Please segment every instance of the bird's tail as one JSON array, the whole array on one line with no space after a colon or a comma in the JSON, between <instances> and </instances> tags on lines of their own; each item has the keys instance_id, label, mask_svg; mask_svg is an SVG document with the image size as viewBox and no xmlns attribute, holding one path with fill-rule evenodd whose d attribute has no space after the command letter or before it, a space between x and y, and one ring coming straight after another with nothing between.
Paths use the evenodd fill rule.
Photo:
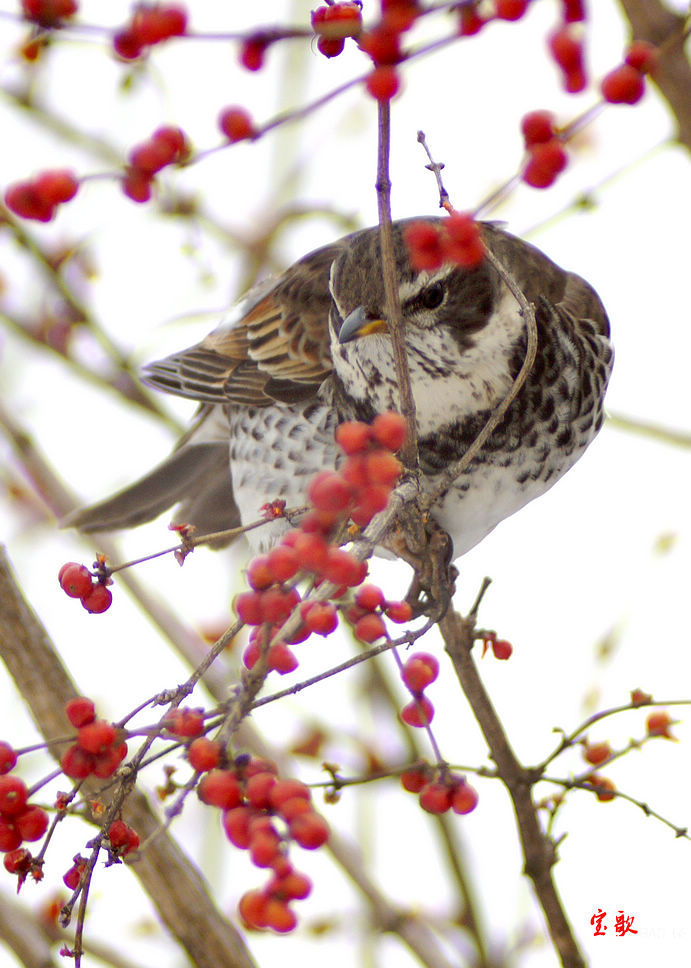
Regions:
<instances>
[{"instance_id":1,"label":"bird's tail","mask_svg":"<svg viewBox=\"0 0 691 968\"><path fill-rule=\"evenodd\" d=\"M61 527L74 527L85 533L128 528L150 521L174 505L179 504L174 520L193 525L199 536L240 526L240 515L233 498L228 456L228 442L207 441L198 443L187 442L144 477L110 497L98 503L70 513L61 523ZM227 544L231 538L217 544Z\"/></svg>"}]
</instances>

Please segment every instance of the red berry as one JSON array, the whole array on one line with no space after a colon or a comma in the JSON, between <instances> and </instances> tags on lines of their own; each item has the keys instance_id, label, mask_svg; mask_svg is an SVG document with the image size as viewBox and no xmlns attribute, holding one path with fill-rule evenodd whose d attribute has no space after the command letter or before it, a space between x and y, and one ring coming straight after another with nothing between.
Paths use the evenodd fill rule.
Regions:
<instances>
[{"instance_id":1,"label":"red berry","mask_svg":"<svg viewBox=\"0 0 691 968\"><path fill-rule=\"evenodd\" d=\"M528 148L535 144L551 141L555 134L555 121L554 116L551 112L544 110L536 110L524 115L521 121L521 129L523 134L525 145Z\"/></svg>"},{"instance_id":2,"label":"red berry","mask_svg":"<svg viewBox=\"0 0 691 968\"><path fill-rule=\"evenodd\" d=\"M317 48L322 55L328 58L332 58L340 55L344 48L345 42L342 38L334 37L335 38L320 36L317 41Z\"/></svg>"},{"instance_id":3,"label":"red berry","mask_svg":"<svg viewBox=\"0 0 691 968\"><path fill-rule=\"evenodd\" d=\"M69 563L61 568L59 574L59 583L67 595L74 598L83 598L87 596L92 589L93 582L92 577L88 569L83 565L75 563Z\"/></svg>"},{"instance_id":4,"label":"red berry","mask_svg":"<svg viewBox=\"0 0 691 968\"><path fill-rule=\"evenodd\" d=\"M131 166L149 176L153 175L172 162L174 158L174 151L164 142L148 141L133 148L129 156L129 161Z\"/></svg>"},{"instance_id":5,"label":"red berry","mask_svg":"<svg viewBox=\"0 0 691 968\"><path fill-rule=\"evenodd\" d=\"M172 733L178 736L187 738L199 736L203 732L204 726L204 718L203 709L180 708L173 711L166 720L166 727Z\"/></svg>"},{"instance_id":6,"label":"red berry","mask_svg":"<svg viewBox=\"0 0 691 968\"><path fill-rule=\"evenodd\" d=\"M413 268L423 271L430 271L440 267L445 259L440 234L436 226L423 221L416 221L407 226L404 231L404 238L409 258Z\"/></svg>"},{"instance_id":7,"label":"red berry","mask_svg":"<svg viewBox=\"0 0 691 968\"><path fill-rule=\"evenodd\" d=\"M403 787L407 792L416 793L420 792L427 783L429 778L427 769L421 766L404 771L400 777L401 783Z\"/></svg>"},{"instance_id":8,"label":"red berry","mask_svg":"<svg viewBox=\"0 0 691 968\"><path fill-rule=\"evenodd\" d=\"M261 772L249 777L245 785L245 796L250 806L261 810L265 810L271 808L270 793L272 788L278 782L276 776L271 772Z\"/></svg>"},{"instance_id":9,"label":"red berry","mask_svg":"<svg viewBox=\"0 0 691 968\"><path fill-rule=\"evenodd\" d=\"M7 743L3 741L0 741L0 776L8 773L15 767L17 760L17 756L13 748Z\"/></svg>"},{"instance_id":10,"label":"red berry","mask_svg":"<svg viewBox=\"0 0 691 968\"><path fill-rule=\"evenodd\" d=\"M256 866L262 868L268 867L272 865L280 854L280 839L276 833L272 834L263 833L252 837L249 849L252 863Z\"/></svg>"},{"instance_id":11,"label":"red berry","mask_svg":"<svg viewBox=\"0 0 691 968\"><path fill-rule=\"evenodd\" d=\"M645 91L645 83L643 74L627 63L619 66L604 77L601 84L601 91L604 98L607 102L615 104L625 103L631 105L636 103L642 98Z\"/></svg>"},{"instance_id":12,"label":"red berry","mask_svg":"<svg viewBox=\"0 0 691 968\"><path fill-rule=\"evenodd\" d=\"M294 549L284 545L278 545L269 552L267 558L268 567L275 582L283 582L289 580L295 576L299 570L300 566L300 561L297 553Z\"/></svg>"},{"instance_id":13,"label":"red berry","mask_svg":"<svg viewBox=\"0 0 691 968\"><path fill-rule=\"evenodd\" d=\"M295 654L283 643L279 642L270 646L267 655L267 669L276 671L282 675L288 674L296 670L299 664Z\"/></svg>"},{"instance_id":14,"label":"red berry","mask_svg":"<svg viewBox=\"0 0 691 968\"><path fill-rule=\"evenodd\" d=\"M327 560L322 571L323 577L337 586L343 585L353 587L361 583L367 572L367 565L354 557L351 553L339 548L329 548L327 556Z\"/></svg>"},{"instance_id":15,"label":"red berry","mask_svg":"<svg viewBox=\"0 0 691 968\"><path fill-rule=\"evenodd\" d=\"M454 812L458 814L466 814L474 810L478 802L478 795L474 788L463 780L453 789L451 801L451 807Z\"/></svg>"},{"instance_id":16,"label":"red berry","mask_svg":"<svg viewBox=\"0 0 691 968\"><path fill-rule=\"evenodd\" d=\"M368 613L361 618L355 623L354 630L355 636L361 641L367 643L372 643L386 634L386 627L383 621L379 615L372 613Z\"/></svg>"},{"instance_id":17,"label":"red berry","mask_svg":"<svg viewBox=\"0 0 691 968\"><path fill-rule=\"evenodd\" d=\"M433 781L426 784L419 793L419 802L423 809L430 813L436 814L440 814L448 811L451 805L452 795L452 791L447 785L437 781Z\"/></svg>"},{"instance_id":18,"label":"red berry","mask_svg":"<svg viewBox=\"0 0 691 968\"><path fill-rule=\"evenodd\" d=\"M294 545L294 549L300 561L303 568L310 571L321 573L326 564L329 550L327 543L321 535L314 533L300 533L296 539Z\"/></svg>"},{"instance_id":19,"label":"red berry","mask_svg":"<svg viewBox=\"0 0 691 968\"><path fill-rule=\"evenodd\" d=\"M128 749L126 743L123 742L118 745L111 746L94 756L93 767L92 773L99 778L106 778L112 775L117 769L124 758L126 757Z\"/></svg>"},{"instance_id":20,"label":"red berry","mask_svg":"<svg viewBox=\"0 0 691 968\"><path fill-rule=\"evenodd\" d=\"M319 815L313 812L309 812L294 817L289 823L289 831L294 840L302 847L310 850L320 848L329 838L329 828L327 822Z\"/></svg>"},{"instance_id":21,"label":"red berry","mask_svg":"<svg viewBox=\"0 0 691 968\"><path fill-rule=\"evenodd\" d=\"M386 616L392 621L398 624L407 622L411 620L413 616L413 610L409 603L404 600L399 602L391 602L387 603L385 611Z\"/></svg>"},{"instance_id":22,"label":"red berry","mask_svg":"<svg viewBox=\"0 0 691 968\"><path fill-rule=\"evenodd\" d=\"M260 929L268 927L268 923L266 919L266 914L268 902L266 895L256 889L245 893L241 898L238 904L238 911L243 921L250 927Z\"/></svg>"},{"instance_id":23,"label":"red berry","mask_svg":"<svg viewBox=\"0 0 691 968\"><path fill-rule=\"evenodd\" d=\"M85 751L90 753L97 754L103 751L108 747L112 745L116 738L117 733L113 724L101 719L87 724L79 728L77 736L77 744Z\"/></svg>"},{"instance_id":24,"label":"red berry","mask_svg":"<svg viewBox=\"0 0 691 968\"><path fill-rule=\"evenodd\" d=\"M495 5L495 14L498 19L509 21L516 21L522 18L526 12L529 4L529 0L496 0Z\"/></svg>"},{"instance_id":25,"label":"red berry","mask_svg":"<svg viewBox=\"0 0 691 968\"><path fill-rule=\"evenodd\" d=\"M54 212L54 207L47 203L37 190L34 182L18 182L8 187L5 193L4 200L8 209L21 217L46 222L52 219Z\"/></svg>"},{"instance_id":26,"label":"red berry","mask_svg":"<svg viewBox=\"0 0 691 968\"><path fill-rule=\"evenodd\" d=\"M36 191L47 204L52 206L69 201L76 195L79 185L78 179L72 172L66 169L57 169L43 172L35 178Z\"/></svg>"},{"instance_id":27,"label":"red berry","mask_svg":"<svg viewBox=\"0 0 691 968\"><path fill-rule=\"evenodd\" d=\"M580 22L586 20L585 5L584 0L562 0L562 20L567 23L574 22Z\"/></svg>"},{"instance_id":28,"label":"red berry","mask_svg":"<svg viewBox=\"0 0 691 968\"><path fill-rule=\"evenodd\" d=\"M294 930L297 924L296 916L286 903L275 898L268 898L264 912L265 925L278 933L286 933Z\"/></svg>"},{"instance_id":29,"label":"red berry","mask_svg":"<svg viewBox=\"0 0 691 968\"><path fill-rule=\"evenodd\" d=\"M350 516L352 521L359 526L363 527L367 525L376 514L385 509L388 504L391 491L389 486L378 484L370 484L361 495L356 505L351 512Z\"/></svg>"},{"instance_id":30,"label":"red berry","mask_svg":"<svg viewBox=\"0 0 691 968\"><path fill-rule=\"evenodd\" d=\"M229 770L213 769L201 779L197 788L197 795L204 803L227 810L238 806L243 800L243 794L241 785L235 774Z\"/></svg>"},{"instance_id":31,"label":"red berry","mask_svg":"<svg viewBox=\"0 0 691 968\"><path fill-rule=\"evenodd\" d=\"M339 39L356 36L360 33L362 22L362 16L360 7L354 3L335 3L330 6L323 6L312 12L311 17L312 28L320 39Z\"/></svg>"},{"instance_id":32,"label":"red berry","mask_svg":"<svg viewBox=\"0 0 691 968\"><path fill-rule=\"evenodd\" d=\"M45 833L49 823L49 817L45 810L36 805L29 805L23 812L18 815L14 821L19 833L24 841L38 841Z\"/></svg>"},{"instance_id":33,"label":"red berry","mask_svg":"<svg viewBox=\"0 0 691 968\"><path fill-rule=\"evenodd\" d=\"M548 42L550 50L555 61L566 74L578 70L582 70L583 62L583 48L581 42L570 28L563 26L550 35Z\"/></svg>"},{"instance_id":34,"label":"red berry","mask_svg":"<svg viewBox=\"0 0 691 968\"><path fill-rule=\"evenodd\" d=\"M478 225L474 218L467 213L453 212L444 223L445 238L443 245L445 261L449 261L466 268L472 268L478 265L484 260L485 250Z\"/></svg>"},{"instance_id":35,"label":"red berry","mask_svg":"<svg viewBox=\"0 0 691 968\"><path fill-rule=\"evenodd\" d=\"M10 851L6 853L3 861L5 868L9 873L26 874L30 869L32 858L31 852L24 848L18 848Z\"/></svg>"},{"instance_id":36,"label":"red berry","mask_svg":"<svg viewBox=\"0 0 691 968\"><path fill-rule=\"evenodd\" d=\"M76 728L78 728L94 721L96 717L94 703L89 699L85 697L76 697L65 704L65 712L71 724Z\"/></svg>"},{"instance_id":37,"label":"red berry","mask_svg":"<svg viewBox=\"0 0 691 968\"><path fill-rule=\"evenodd\" d=\"M81 878L86 868L86 860L79 855L74 859L75 861L73 867L69 869L63 877L63 881L70 890L75 890L78 886L81 880Z\"/></svg>"},{"instance_id":38,"label":"red berry","mask_svg":"<svg viewBox=\"0 0 691 968\"><path fill-rule=\"evenodd\" d=\"M586 780L597 790L596 794L599 801L603 802L607 802L615 799L616 786L612 781L607 778L592 773Z\"/></svg>"},{"instance_id":39,"label":"red berry","mask_svg":"<svg viewBox=\"0 0 691 968\"><path fill-rule=\"evenodd\" d=\"M22 842L22 837L15 824L8 819L4 819L0 818L0 852L6 852L13 851L19 848Z\"/></svg>"},{"instance_id":40,"label":"red berry","mask_svg":"<svg viewBox=\"0 0 691 968\"><path fill-rule=\"evenodd\" d=\"M301 615L305 624L310 631L321 635L326 636L333 632L338 627L338 615L336 609L330 603L322 602L307 602L305 610L301 607Z\"/></svg>"},{"instance_id":41,"label":"red berry","mask_svg":"<svg viewBox=\"0 0 691 968\"><path fill-rule=\"evenodd\" d=\"M505 640L494 639L491 644L492 651L496 659L501 660L508 660L512 654L513 650L512 644Z\"/></svg>"},{"instance_id":42,"label":"red berry","mask_svg":"<svg viewBox=\"0 0 691 968\"><path fill-rule=\"evenodd\" d=\"M422 695L404 707L401 712L401 719L408 725L417 728L425 727L431 723L434 716L434 706L426 696Z\"/></svg>"},{"instance_id":43,"label":"red berry","mask_svg":"<svg viewBox=\"0 0 691 968\"><path fill-rule=\"evenodd\" d=\"M388 450L374 450L365 457L367 474L371 483L380 484L390 488L394 485L401 475L403 467L400 461Z\"/></svg>"},{"instance_id":44,"label":"red berry","mask_svg":"<svg viewBox=\"0 0 691 968\"><path fill-rule=\"evenodd\" d=\"M662 711L652 713L647 717L646 722L647 732L649 736L661 736L670 739L676 738L669 731L670 726L674 724L668 713Z\"/></svg>"},{"instance_id":45,"label":"red berry","mask_svg":"<svg viewBox=\"0 0 691 968\"><path fill-rule=\"evenodd\" d=\"M42 27L47 28L59 26L61 20L71 17L76 13L78 8L76 0L22 0L22 13L27 19L35 22Z\"/></svg>"},{"instance_id":46,"label":"red berry","mask_svg":"<svg viewBox=\"0 0 691 968\"><path fill-rule=\"evenodd\" d=\"M64 774L73 779L82 779L88 776L93 772L94 762L94 757L76 744L69 747L62 756L60 762L60 766Z\"/></svg>"},{"instance_id":47,"label":"red berry","mask_svg":"<svg viewBox=\"0 0 691 968\"><path fill-rule=\"evenodd\" d=\"M394 411L389 411L377 416L371 426L371 431L375 439L381 446L393 451L398 451L402 446L406 438L407 426L405 418L400 414Z\"/></svg>"},{"instance_id":48,"label":"red berry","mask_svg":"<svg viewBox=\"0 0 691 968\"><path fill-rule=\"evenodd\" d=\"M255 36L247 39L241 46L240 55L240 63L248 70L254 72L260 70L263 65L266 50L268 45L265 39L259 36Z\"/></svg>"},{"instance_id":49,"label":"red berry","mask_svg":"<svg viewBox=\"0 0 691 968\"><path fill-rule=\"evenodd\" d=\"M524 169L522 177L525 182L533 187L544 188L552 184L556 179L558 175L566 166L568 158L565 150L560 141L553 139L547 142L535 144L530 149L528 161Z\"/></svg>"},{"instance_id":50,"label":"red berry","mask_svg":"<svg viewBox=\"0 0 691 968\"><path fill-rule=\"evenodd\" d=\"M196 772L206 772L218 766L221 754L221 749L218 743L205 737L199 737L192 742L189 747L187 753L188 760L193 768Z\"/></svg>"},{"instance_id":51,"label":"red berry","mask_svg":"<svg viewBox=\"0 0 691 968\"><path fill-rule=\"evenodd\" d=\"M90 613L97 614L106 611L110 606L112 602L112 594L109 588L100 583L92 585L94 586L88 595L82 598L82 606Z\"/></svg>"},{"instance_id":52,"label":"red berry","mask_svg":"<svg viewBox=\"0 0 691 968\"><path fill-rule=\"evenodd\" d=\"M358 454L366 450L371 440L371 428L365 423L358 421L351 421L340 424L337 428L335 434L335 438L336 442L342 451L347 455Z\"/></svg>"},{"instance_id":53,"label":"red berry","mask_svg":"<svg viewBox=\"0 0 691 968\"><path fill-rule=\"evenodd\" d=\"M392 99L398 91L400 86L399 78L395 68L388 66L382 66L376 68L369 74L366 80L366 87L371 96L379 101L387 101Z\"/></svg>"},{"instance_id":54,"label":"red berry","mask_svg":"<svg viewBox=\"0 0 691 968\"><path fill-rule=\"evenodd\" d=\"M239 594L234 600L233 607L240 620L246 624L255 626L260 625L263 621L262 608L262 598L261 593L254 591L250 591Z\"/></svg>"},{"instance_id":55,"label":"red berry","mask_svg":"<svg viewBox=\"0 0 691 968\"><path fill-rule=\"evenodd\" d=\"M439 665L435 657L426 653L416 653L408 658L403 667L401 674L403 681L411 692L420 693L438 677Z\"/></svg>"},{"instance_id":56,"label":"red berry","mask_svg":"<svg viewBox=\"0 0 691 968\"><path fill-rule=\"evenodd\" d=\"M295 592L284 592L281 588L273 587L260 593L260 604L262 621L279 625L287 619L296 603L295 600Z\"/></svg>"},{"instance_id":57,"label":"red berry","mask_svg":"<svg viewBox=\"0 0 691 968\"><path fill-rule=\"evenodd\" d=\"M122 180L122 185L123 191L127 197L138 203L143 203L147 201L151 198L152 190L152 178L150 174L139 169L135 168L128 168Z\"/></svg>"},{"instance_id":58,"label":"red berry","mask_svg":"<svg viewBox=\"0 0 691 968\"><path fill-rule=\"evenodd\" d=\"M247 570L247 578L250 585L255 591L262 591L274 584L276 580L272 571L269 565L268 555L261 554L255 557L249 564Z\"/></svg>"},{"instance_id":59,"label":"red berry","mask_svg":"<svg viewBox=\"0 0 691 968\"><path fill-rule=\"evenodd\" d=\"M471 36L477 34L487 22L486 19L478 14L475 7L471 6L464 6L459 11L459 32L460 36Z\"/></svg>"},{"instance_id":60,"label":"red berry","mask_svg":"<svg viewBox=\"0 0 691 968\"><path fill-rule=\"evenodd\" d=\"M586 761L591 764L597 766L609 759L612 754L612 750L608 742L602 742L594 744L588 744L584 747L583 754Z\"/></svg>"},{"instance_id":61,"label":"red berry","mask_svg":"<svg viewBox=\"0 0 691 968\"><path fill-rule=\"evenodd\" d=\"M171 153L172 160L178 162L186 159L190 153L190 144L184 132L178 127L168 126L164 126L157 129L153 134L151 140L156 143L161 143L166 145Z\"/></svg>"},{"instance_id":62,"label":"red berry","mask_svg":"<svg viewBox=\"0 0 691 968\"><path fill-rule=\"evenodd\" d=\"M0 814L4 815L4 818L13 817L23 811L26 805L28 793L25 783L19 777L8 775L4 775L0 777Z\"/></svg>"},{"instance_id":63,"label":"red berry","mask_svg":"<svg viewBox=\"0 0 691 968\"><path fill-rule=\"evenodd\" d=\"M632 43L626 52L625 58L625 62L636 70L645 74L650 73L654 73L659 57L659 49L647 41L637 40Z\"/></svg>"},{"instance_id":64,"label":"red berry","mask_svg":"<svg viewBox=\"0 0 691 968\"><path fill-rule=\"evenodd\" d=\"M124 60L134 60L140 57L144 47L137 33L130 27L126 27L115 33L113 37L113 48L115 53Z\"/></svg>"},{"instance_id":65,"label":"red berry","mask_svg":"<svg viewBox=\"0 0 691 968\"><path fill-rule=\"evenodd\" d=\"M243 806L237 806L233 808L225 811L223 815L223 825L226 835L230 842L240 849L247 849L251 843L250 828L250 824L254 814L250 807Z\"/></svg>"},{"instance_id":66,"label":"red berry","mask_svg":"<svg viewBox=\"0 0 691 968\"><path fill-rule=\"evenodd\" d=\"M276 897L288 900L293 899L304 899L308 897L312 889L312 883L308 877L296 871L290 870L290 871L272 881L269 887L271 894Z\"/></svg>"},{"instance_id":67,"label":"red berry","mask_svg":"<svg viewBox=\"0 0 691 968\"><path fill-rule=\"evenodd\" d=\"M155 4L150 6L143 5L136 10L133 20L132 28L142 44L148 46L154 45L174 36L184 35L187 24L187 14L184 8L176 5L163 5Z\"/></svg>"},{"instance_id":68,"label":"red berry","mask_svg":"<svg viewBox=\"0 0 691 968\"><path fill-rule=\"evenodd\" d=\"M355 595L355 603L366 612L373 612L384 606L385 602L384 596L382 590L377 586L369 584L359 587Z\"/></svg>"},{"instance_id":69,"label":"red berry","mask_svg":"<svg viewBox=\"0 0 691 968\"><path fill-rule=\"evenodd\" d=\"M388 66L399 63L402 59L400 47L400 36L398 32L390 29L388 25L383 24L360 36L359 44L362 50L369 55L377 68L383 65Z\"/></svg>"},{"instance_id":70,"label":"red berry","mask_svg":"<svg viewBox=\"0 0 691 968\"><path fill-rule=\"evenodd\" d=\"M250 117L249 113L242 108L233 106L223 109L219 115L218 122L220 129L232 144L233 143L244 140L250 139L254 136L255 132L254 126Z\"/></svg>"},{"instance_id":71,"label":"red berry","mask_svg":"<svg viewBox=\"0 0 691 968\"><path fill-rule=\"evenodd\" d=\"M129 827L123 820L119 819L112 822L108 830L108 838L112 847L116 850L129 844Z\"/></svg>"},{"instance_id":72,"label":"red berry","mask_svg":"<svg viewBox=\"0 0 691 968\"><path fill-rule=\"evenodd\" d=\"M324 470L312 479L308 487L307 496L312 505L319 511L334 512L346 511L352 499L352 491L350 486L339 473Z\"/></svg>"},{"instance_id":73,"label":"red berry","mask_svg":"<svg viewBox=\"0 0 691 968\"><path fill-rule=\"evenodd\" d=\"M270 795L270 802L272 807L280 813L282 812L283 805L289 800L297 798L304 800L309 803L311 799L311 793L309 788L303 783L294 779L281 779L271 788Z\"/></svg>"}]
</instances>

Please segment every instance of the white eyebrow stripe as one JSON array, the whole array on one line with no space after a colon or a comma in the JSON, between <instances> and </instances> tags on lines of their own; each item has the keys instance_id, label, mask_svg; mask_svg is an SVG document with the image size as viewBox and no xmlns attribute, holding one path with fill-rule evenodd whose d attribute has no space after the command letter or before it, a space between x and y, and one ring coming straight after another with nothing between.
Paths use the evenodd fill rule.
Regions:
<instances>
[{"instance_id":1,"label":"white eyebrow stripe","mask_svg":"<svg viewBox=\"0 0 691 968\"><path fill-rule=\"evenodd\" d=\"M451 264L447 264L434 271L421 270L414 279L409 281L405 280L401 281L399 291L401 301L406 301L418 295L423 290L434 283L442 281L448 277L456 267Z\"/></svg>"}]
</instances>

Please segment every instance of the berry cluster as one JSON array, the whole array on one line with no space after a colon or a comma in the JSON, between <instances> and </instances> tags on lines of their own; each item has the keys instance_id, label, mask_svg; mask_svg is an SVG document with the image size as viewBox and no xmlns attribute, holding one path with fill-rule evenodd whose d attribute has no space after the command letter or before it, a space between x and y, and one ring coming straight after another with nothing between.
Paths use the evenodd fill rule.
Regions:
<instances>
[{"instance_id":1,"label":"berry cluster","mask_svg":"<svg viewBox=\"0 0 691 968\"><path fill-rule=\"evenodd\" d=\"M362 22L361 5L353 2L342 2L319 7L311 15L311 25L317 37L317 49L325 56L329 58L337 56L343 51L346 37L358 37L362 29Z\"/></svg>"},{"instance_id":2,"label":"berry cluster","mask_svg":"<svg viewBox=\"0 0 691 968\"><path fill-rule=\"evenodd\" d=\"M523 170L522 177L525 182L533 187L544 188L551 185L567 165L567 155L562 142L559 138L554 117L550 112L538 110L529 113L523 117L521 125L527 156L527 161Z\"/></svg>"},{"instance_id":3,"label":"berry cluster","mask_svg":"<svg viewBox=\"0 0 691 968\"><path fill-rule=\"evenodd\" d=\"M93 575L85 566L75 562L68 562L61 567L58 574L58 579L61 587L69 597L79 599L86 610L91 613L100 613L106 611L112 603L112 593L105 583L111 580L99 572L97 581L94 581ZM101 562L96 561L96 567L100 568Z\"/></svg>"},{"instance_id":4,"label":"berry cluster","mask_svg":"<svg viewBox=\"0 0 691 968\"><path fill-rule=\"evenodd\" d=\"M21 0L22 12L25 18L37 24L43 29L49 29L61 26L63 21L73 16L79 8L75 0Z\"/></svg>"},{"instance_id":5,"label":"berry cluster","mask_svg":"<svg viewBox=\"0 0 691 968\"><path fill-rule=\"evenodd\" d=\"M485 256L485 250L478 226L472 216L466 213L453 212L438 225L423 221L412 222L405 230L404 236L410 260L415 269L429 271L439 268L442 264L450 262L465 268L474 268L482 262Z\"/></svg>"},{"instance_id":6,"label":"berry cluster","mask_svg":"<svg viewBox=\"0 0 691 968\"><path fill-rule=\"evenodd\" d=\"M414 727L426 727L431 723L434 715L434 708L429 698L424 695L424 690L437 679L439 670L439 663L433 655L421 652L411 655L401 669L401 678L413 697L411 702L401 710L401 719L407 724Z\"/></svg>"},{"instance_id":7,"label":"berry cluster","mask_svg":"<svg viewBox=\"0 0 691 968\"><path fill-rule=\"evenodd\" d=\"M407 56L401 49L401 35L412 27L422 11L417 0L381 0L382 16L380 21L369 30L360 34L358 42L360 47L372 60L375 69L367 76L366 87L371 96L380 101L388 101L399 91L400 81L396 68Z\"/></svg>"},{"instance_id":8,"label":"berry cluster","mask_svg":"<svg viewBox=\"0 0 691 968\"><path fill-rule=\"evenodd\" d=\"M112 822L108 829L107 834L109 845L109 851L111 855L120 858L125 856L132 851L137 849L140 844L140 839L137 833L121 819Z\"/></svg>"},{"instance_id":9,"label":"berry cluster","mask_svg":"<svg viewBox=\"0 0 691 968\"><path fill-rule=\"evenodd\" d=\"M131 21L114 34L113 41L113 49L118 56L125 60L136 60L149 48L177 36L185 35L187 27L187 13L184 7L174 4L151 4L147 3L136 6Z\"/></svg>"},{"instance_id":10,"label":"berry cluster","mask_svg":"<svg viewBox=\"0 0 691 968\"><path fill-rule=\"evenodd\" d=\"M246 923L255 928L269 927L278 932L290 931L296 926L296 916L289 906L291 901L306 898L312 889L309 879L295 870L288 855L291 842L311 851L325 845L329 835L328 824L312 807L310 790L302 782L291 779L279 779L274 763L242 755L227 769L214 768L203 777L198 786L198 795L202 802L222 810L223 827L228 840L238 848L248 850L252 862L256 867L271 869L272 877L264 889L247 892L240 901L239 910ZM198 761L192 751L200 741L196 740L190 747L190 761L196 770Z\"/></svg>"},{"instance_id":11,"label":"berry cluster","mask_svg":"<svg viewBox=\"0 0 691 968\"><path fill-rule=\"evenodd\" d=\"M407 601L387 601L381 589L377 586L369 584L362 586L356 591L353 604L345 608L344 615L353 628L355 636L364 643L371 643L388 634L383 619L383 615L396 623L406 623L412 619L412 608Z\"/></svg>"},{"instance_id":12,"label":"berry cluster","mask_svg":"<svg viewBox=\"0 0 691 968\"><path fill-rule=\"evenodd\" d=\"M642 97L645 90L645 75L654 72L657 62L658 52L656 47L644 41L636 41L627 50L624 63L615 68L603 78L601 85L601 91L604 98L607 102L615 104L636 104Z\"/></svg>"},{"instance_id":13,"label":"berry cluster","mask_svg":"<svg viewBox=\"0 0 691 968\"><path fill-rule=\"evenodd\" d=\"M165 126L156 130L148 140L132 149L128 158L129 163L122 181L123 192L132 200L141 203L149 200L155 175L165 167L175 164L182 164L189 158L191 151L189 142L184 132L179 127Z\"/></svg>"},{"instance_id":14,"label":"berry cluster","mask_svg":"<svg viewBox=\"0 0 691 968\"><path fill-rule=\"evenodd\" d=\"M23 781L10 773L16 763L17 756L7 743L0 743L0 851L5 852L4 864L9 873L19 873L26 870L31 856L28 851L19 848L24 841L31 842L39 840L45 834L49 821L48 814L40 806L29 803L29 791Z\"/></svg>"},{"instance_id":15,"label":"berry cluster","mask_svg":"<svg viewBox=\"0 0 691 968\"><path fill-rule=\"evenodd\" d=\"M60 766L65 775L73 779L83 779L91 775L101 778L111 777L128 753L127 745L123 738L123 731L105 720L96 718L94 705L92 701L82 696L69 701L64 708L70 722L77 730L76 742L71 745L61 757Z\"/></svg>"},{"instance_id":16,"label":"berry cluster","mask_svg":"<svg viewBox=\"0 0 691 968\"><path fill-rule=\"evenodd\" d=\"M585 71L583 38L580 27L571 22L565 22L548 37L548 47L553 59L561 70L564 89L569 93L577 93L583 91L587 84L587 80Z\"/></svg>"},{"instance_id":17,"label":"berry cluster","mask_svg":"<svg viewBox=\"0 0 691 968\"><path fill-rule=\"evenodd\" d=\"M71 200L76 195L79 185L77 178L70 170L57 169L43 172L32 179L14 183L6 189L4 200L8 209L21 217L46 222L53 218L58 205Z\"/></svg>"},{"instance_id":18,"label":"berry cluster","mask_svg":"<svg viewBox=\"0 0 691 968\"><path fill-rule=\"evenodd\" d=\"M476 791L463 777L455 775L447 771L439 775L426 763L421 763L401 773L401 784L406 791L419 794L420 805L429 813L438 814L446 812L450 809L459 814L467 814L476 808L479 799Z\"/></svg>"},{"instance_id":19,"label":"berry cluster","mask_svg":"<svg viewBox=\"0 0 691 968\"><path fill-rule=\"evenodd\" d=\"M326 636L335 629L338 620L335 606L325 602L302 602L294 583L302 576L313 576L316 585L326 581L338 586L332 598L342 598L349 588L361 585L367 573L367 565L339 546L334 540L349 520L359 527L365 527L377 513L386 507L392 489L403 468L392 452L402 447L406 432L405 420L398 413L380 414L371 425L358 422L344 423L337 428L336 441L346 457L339 471L323 471L310 482L307 494L312 510L300 521L300 527L285 534L278 545L266 554L259 555L248 565L247 576L251 590L237 596L233 603L239 619L253 627L243 661L248 668L253 668L265 648L268 668L284 674L297 668L297 659L288 646L304 641L313 632ZM390 615L400 615L399 621L408 621L411 612L405 612L405 603L386 603L379 589L380 598L373 607L365 609L356 603L353 607L362 609L355 619L351 613L358 637L370 642L386 632L382 619L375 611L382 608ZM301 623L295 632L286 638L279 628L299 604Z\"/></svg>"}]
</instances>

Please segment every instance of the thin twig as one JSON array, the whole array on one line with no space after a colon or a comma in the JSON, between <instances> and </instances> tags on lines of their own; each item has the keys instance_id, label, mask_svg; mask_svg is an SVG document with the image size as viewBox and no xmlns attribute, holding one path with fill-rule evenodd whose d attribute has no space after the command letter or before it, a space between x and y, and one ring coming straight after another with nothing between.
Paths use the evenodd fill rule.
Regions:
<instances>
[{"instance_id":1,"label":"thin twig","mask_svg":"<svg viewBox=\"0 0 691 968\"><path fill-rule=\"evenodd\" d=\"M378 153L376 186L379 218L382 274L385 294L385 313L392 340L401 412L406 419L408 431L401 455L404 466L412 470L418 465L416 408L411 385L400 302L390 204L391 183L389 172L390 142L390 105L388 101L379 102L378 113Z\"/></svg>"}]
</instances>

